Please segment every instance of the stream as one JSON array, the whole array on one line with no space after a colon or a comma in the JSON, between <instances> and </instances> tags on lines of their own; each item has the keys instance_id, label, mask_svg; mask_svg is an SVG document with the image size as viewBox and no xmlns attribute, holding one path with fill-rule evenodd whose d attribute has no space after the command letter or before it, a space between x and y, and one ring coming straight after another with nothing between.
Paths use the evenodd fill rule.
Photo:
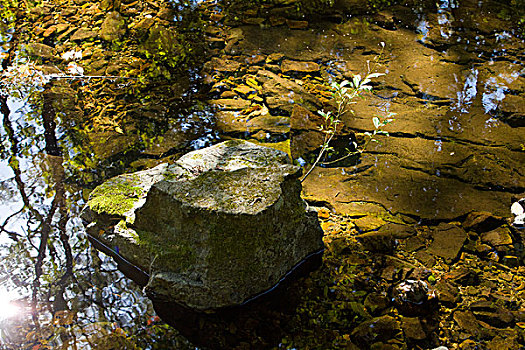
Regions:
<instances>
[{"instance_id":1,"label":"stream","mask_svg":"<svg viewBox=\"0 0 525 350\"><path fill-rule=\"evenodd\" d=\"M397 2L381 9L375 2L337 1L320 15L300 13L299 1L250 2L234 1L85 1L48 1L32 8L14 26L0 26L2 72L0 90L0 310L0 349L418 349L519 349L525 347L525 230L512 226L511 204L525 196L525 39L518 6L489 0ZM309 170L323 143L321 110L336 110L330 84L381 72L370 82L372 90L355 99L344 112L329 152L303 182L303 199L318 211L326 248L320 268L287 281L275 295L255 303L253 307L215 315L195 315L150 303L138 285L125 277L115 262L89 244L79 215L93 188L113 176L173 161L185 153L237 137L286 152L294 162ZM392 288L406 280L424 280L440 299L436 310L407 311L392 299ZM373 117L395 119L360 154L338 161L375 131Z\"/></svg>"}]
</instances>

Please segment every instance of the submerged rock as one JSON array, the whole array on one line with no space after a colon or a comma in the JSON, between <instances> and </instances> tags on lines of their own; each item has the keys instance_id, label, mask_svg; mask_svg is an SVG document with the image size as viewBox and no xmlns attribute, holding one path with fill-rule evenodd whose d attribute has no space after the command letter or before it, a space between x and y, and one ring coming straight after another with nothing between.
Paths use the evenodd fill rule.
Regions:
<instances>
[{"instance_id":1,"label":"submerged rock","mask_svg":"<svg viewBox=\"0 0 525 350\"><path fill-rule=\"evenodd\" d=\"M285 275L308 256L323 249L322 234L315 211L309 211L300 196L300 168L290 164L284 152L243 141L229 141L204 149L188 153L173 164L163 164L149 170L118 176L97 187L92 193L82 216L87 223L88 235L109 247L115 247L118 255L149 274L146 291L152 298L181 304L193 309L206 310L242 304L276 285Z\"/></svg>"},{"instance_id":2,"label":"submerged rock","mask_svg":"<svg viewBox=\"0 0 525 350\"><path fill-rule=\"evenodd\" d=\"M398 309L400 313L406 316L416 316L425 315L438 309L438 299L436 291L430 288L426 282L421 280L405 280L394 288L392 293L394 303Z\"/></svg>"}]
</instances>

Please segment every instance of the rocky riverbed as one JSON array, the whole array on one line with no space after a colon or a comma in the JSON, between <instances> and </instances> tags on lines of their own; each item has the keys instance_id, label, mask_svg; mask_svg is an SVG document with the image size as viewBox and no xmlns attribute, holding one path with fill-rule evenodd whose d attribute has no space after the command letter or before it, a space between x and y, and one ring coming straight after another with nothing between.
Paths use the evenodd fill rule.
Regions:
<instances>
[{"instance_id":1,"label":"rocky riverbed","mask_svg":"<svg viewBox=\"0 0 525 350\"><path fill-rule=\"evenodd\" d=\"M394 5L372 13L362 6L352 14L345 5L327 12L325 17L303 17L289 0L255 6L236 2L229 6L210 1L200 3L197 13L202 27L193 30L178 26L174 9L161 2L69 2L67 6L50 1L30 11L32 20L18 30L29 39L28 51L46 73L66 72L71 62L62 58L65 52L80 51L83 57L74 61L87 75L112 76L119 79L78 79L53 81L43 92L62 115L60 122L74 146L69 155L72 177L89 187L125 169L139 170L178 157L183 151L221 139L242 138L283 150L293 159L309 162L316 156L323 137L318 128L322 122L316 111L334 107L329 83L374 71L386 74L374 82L373 92L350 106L334 144L334 158L365 132L374 130L372 116L395 114L395 121L386 128L391 134L370 145L361 158L316 168L303 183L303 198L319 212L327 248L321 269L290 286L297 302L279 312L268 312L264 321L274 325L272 337L255 326L241 331L234 320L225 320L207 334L224 346L243 348L434 348L442 345L452 349L519 349L525 346L525 305L524 232L510 226L510 204L525 194L524 112L524 43L509 18L494 15L496 4L468 1L456 6L446 3ZM392 299L394 287L407 280L423 280L439 301L437 308L410 313ZM185 43L191 40L204 44L189 48ZM241 342L232 340L242 332ZM188 95L188 86L198 86Z\"/></svg>"}]
</instances>

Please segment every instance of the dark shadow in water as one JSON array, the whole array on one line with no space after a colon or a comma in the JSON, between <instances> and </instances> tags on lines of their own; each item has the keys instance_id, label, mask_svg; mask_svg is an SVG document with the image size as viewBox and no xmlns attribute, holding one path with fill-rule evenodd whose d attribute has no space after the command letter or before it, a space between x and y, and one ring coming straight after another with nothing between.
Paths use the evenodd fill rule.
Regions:
<instances>
[{"instance_id":1,"label":"dark shadow in water","mask_svg":"<svg viewBox=\"0 0 525 350\"><path fill-rule=\"evenodd\" d=\"M238 306L228 307L206 312L198 312L177 303L161 299L149 293L148 297L152 300L155 311L162 320L176 329L191 342L197 346L213 349L226 349L240 347L246 347L252 349L266 349L277 345L283 338L283 325L295 312L301 297L297 292L297 284L300 278L320 267L324 250L310 254L307 258L300 262L272 288ZM149 275L132 264L122 257L115 251L88 234L90 241L95 248L112 257L116 261L120 271L142 287L148 283Z\"/></svg>"}]
</instances>

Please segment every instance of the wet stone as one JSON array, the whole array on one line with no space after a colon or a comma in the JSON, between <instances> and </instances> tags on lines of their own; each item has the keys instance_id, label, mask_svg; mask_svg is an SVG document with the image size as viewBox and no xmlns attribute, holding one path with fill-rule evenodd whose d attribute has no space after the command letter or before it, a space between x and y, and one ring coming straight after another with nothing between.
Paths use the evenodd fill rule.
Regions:
<instances>
[{"instance_id":1,"label":"wet stone","mask_svg":"<svg viewBox=\"0 0 525 350\"><path fill-rule=\"evenodd\" d=\"M451 284L446 281L441 280L436 283L435 288L438 290L440 302L448 306L452 306L456 304L459 300L458 301L459 293L459 288Z\"/></svg>"},{"instance_id":2,"label":"wet stone","mask_svg":"<svg viewBox=\"0 0 525 350\"><path fill-rule=\"evenodd\" d=\"M267 104L270 109L277 109L286 111L291 113L295 104L298 103L309 110L317 110L321 104L319 100L313 95L307 92L299 85L291 80L285 79L272 72L264 70L258 70L256 79L263 84L263 90Z\"/></svg>"},{"instance_id":3,"label":"wet stone","mask_svg":"<svg viewBox=\"0 0 525 350\"><path fill-rule=\"evenodd\" d=\"M306 21L287 20L286 20L286 22L287 26L291 29L304 29L308 28L308 22Z\"/></svg>"},{"instance_id":4,"label":"wet stone","mask_svg":"<svg viewBox=\"0 0 525 350\"><path fill-rule=\"evenodd\" d=\"M232 73L236 72L240 69L241 65L242 64L234 60L226 59L224 59L215 57L205 64L205 69L213 71L214 70L220 72Z\"/></svg>"},{"instance_id":5,"label":"wet stone","mask_svg":"<svg viewBox=\"0 0 525 350\"><path fill-rule=\"evenodd\" d=\"M375 315L379 313L381 311L388 307L389 303L390 302L388 297L387 296L380 293L369 293L366 297L364 301L364 306L368 309L371 314Z\"/></svg>"},{"instance_id":6,"label":"wet stone","mask_svg":"<svg viewBox=\"0 0 525 350\"><path fill-rule=\"evenodd\" d=\"M440 223L434 230L432 234L433 241L429 247L428 252L440 257L444 258L447 262L451 262L456 259L467 237L467 235L464 230L454 225L450 224Z\"/></svg>"},{"instance_id":7,"label":"wet stone","mask_svg":"<svg viewBox=\"0 0 525 350\"><path fill-rule=\"evenodd\" d=\"M351 333L351 338L355 344L363 348L369 348L372 344L380 342L385 342L395 337L401 329L399 322L391 316L380 316L382 317L377 317L359 324Z\"/></svg>"},{"instance_id":8,"label":"wet stone","mask_svg":"<svg viewBox=\"0 0 525 350\"><path fill-rule=\"evenodd\" d=\"M77 30L76 30L74 34L70 37L70 40L75 41L80 41L89 39L94 38L98 35L97 34L96 32L89 29L81 28Z\"/></svg>"},{"instance_id":9,"label":"wet stone","mask_svg":"<svg viewBox=\"0 0 525 350\"><path fill-rule=\"evenodd\" d=\"M436 260L434 257L434 256L423 250L419 250L421 251L416 252L415 257L417 259L425 266L430 268L434 266L436 264Z\"/></svg>"},{"instance_id":10,"label":"wet stone","mask_svg":"<svg viewBox=\"0 0 525 350\"><path fill-rule=\"evenodd\" d=\"M404 239L412 236L417 233L415 228L411 225L400 224L398 223L388 222L384 225L382 226L377 230L380 232L387 232L391 234L395 239Z\"/></svg>"},{"instance_id":11,"label":"wet stone","mask_svg":"<svg viewBox=\"0 0 525 350\"><path fill-rule=\"evenodd\" d=\"M470 304L469 308L473 313L477 319L487 323L494 327L500 328L504 328L510 325L514 321L514 317L511 311L502 308L497 306L493 303L489 301L479 301Z\"/></svg>"},{"instance_id":12,"label":"wet stone","mask_svg":"<svg viewBox=\"0 0 525 350\"><path fill-rule=\"evenodd\" d=\"M494 216L489 212L472 212L467 216L462 225L466 230L472 230L478 232L478 233L490 231L495 229L504 223L504 221L502 218Z\"/></svg>"},{"instance_id":13,"label":"wet stone","mask_svg":"<svg viewBox=\"0 0 525 350\"><path fill-rule=\"evenodd\" d=\"M514 350L523 349L523 345L519 343L517 336L503 336L497 335L491 340L487 343L486 348L488 350Z\"/></svg>"},{"instance_id":14,"label":"wet stone","mask_svg":"<svg viewBox=\"0 0 525 350\"><path fill-rule=\"evenodd\" d=\"M407 316L423 316L438 310L438 298L435 290L428 285L424 280L418 280L408 279L403 282L395 286L392 292L392 298L397 308L402 315Z\"/></svg>"},{"instance_id":15,"label":"wet stone","mask_svg":"<svg viewBox=\"0 0 525 350\"><path fill-rule=\"evenodd\" d=\"M38 43L32 43L27 46L27 49L30 55L47 59L52 59L54 56L52 47L44 44Z\"/></svg>"},{"instance_id":16,"label":"wet stone","mask_svg":"<svg viewBox=\"0 0 525 350\"><path fill-rule=\"evenodd\" d=\"M426 240L423 238L419 236L415 236L407 239L405 245L405 249L410 252L416 251L426 246L425 245Z\"/></svg>"},{"instance_id":17,"label":"wet stone","mask_svg":"<svg viewBox=\"0 0 525 350\"><path fill-rule=\"evenodd\" d=\"M384 220L378 217L372 215L368 215L361 218L359 218L353 221L353 222L356 226L359 232L367 232L379 229L382 226L386 223Z\"/></svg>"},{"instance_id":18,"label":"wet stone","mask_svg":"<svg viewBox=\"0 0 525 350\"><path fill-rule=\"evenodd\" d=\"M481 241L490 245L494 247L505 245L509 245L513 244L509 229L502 227L490 231L481 234Z\"/></svg>"},{"instance_id":19,"label":"wet stone","mask_svg":"<svg viewBox=\"0 0 525 350\"><path fill-rule=\"evenodd\" d=\"M452 270L446 274L445 274L444 278L449 281L458 285L466 286L471 285L475 285L479 284L479 277L478 273L471 269L465 267L461 267L456 269Z\"/></svg>"},{"instance_id":20,"label":"wet stone","mask_svg":"<svg viewBox=\"0 0 525 350\"><path fill-rule=\"evenodd\" d=\"M362 242L364 249L373 252L377 252L388 253L392 252L395 246L395 242L393 236L387 232L371 231L356 236L356 240L357 239Z\"/></svg>"},{"instance_id":21,"label":"wet stone","mask_svg":"<svg viewBox=\"0 0 525 350\"><path fill-rule=\"evenodd\" d=\"M419 318L415 317L403 317L401 321L401 326L406 337L410 339L419 340L423 340L427 338L427 335Z\"/></svg>"},{"instance_id":22,"label":"wet stone","mask_svg":"<svg viewBox=\"0 0 525 350\"><path fill-rule=\"evenodd\" d=\"M473 335L477 337L481 336L482 332L481 327L473 313L469 311L455 311L453 317L454 319L459 326L464 330Z\"/></svg>"},{"instance_id":23,"label":"wet stone","mask_svg":"<svg viewBox=\"0 0 525 350\"><path fill-rule=\"evenodd\" d=\"M246 100L239 98L229 98L227 99L223 99L211 100L209 104L216 105L219 107L223 110L240 110L248 108L251 104L250 100Z\"/></svg>"},{"instance_id":24,"label":"wet stone","mask_svg":"<svg viewBox=\"0 0 525 350\"><path fill-rule=\"evenodd\" d=\"M287 60L286 59L281 62L281 71L286 74L295 73L314 73L319 71L319 65L314 62L307 62Z\"/></svg>"}]
</instances>

